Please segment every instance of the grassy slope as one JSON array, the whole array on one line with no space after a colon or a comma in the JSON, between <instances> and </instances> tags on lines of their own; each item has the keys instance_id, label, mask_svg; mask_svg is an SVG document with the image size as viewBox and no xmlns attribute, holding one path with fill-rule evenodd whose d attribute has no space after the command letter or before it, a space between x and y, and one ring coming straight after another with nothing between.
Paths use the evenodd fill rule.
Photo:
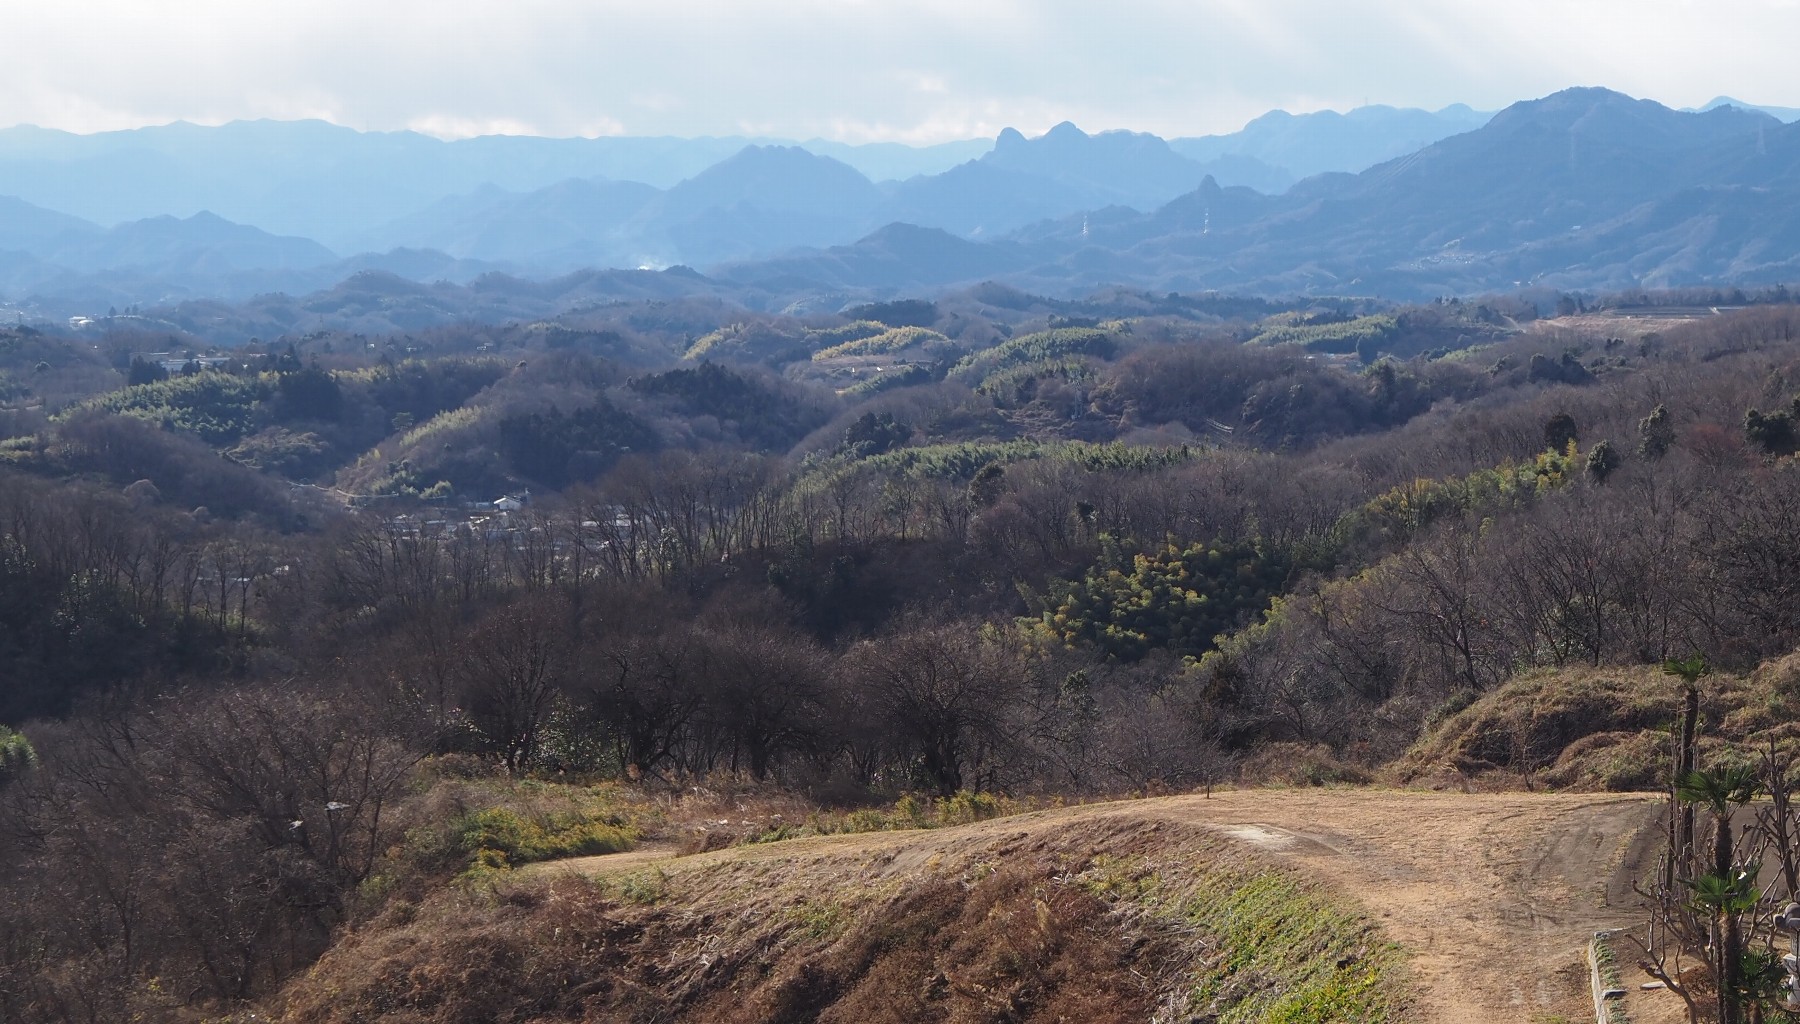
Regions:
<instances>
[{"instance_id":1,"label":"grassy slope","mask_svg":"<svg viewBox=\"0 0 1800 1024\"><path fill-rule=\"evenodd\" d=\"M1528 672L1436 722L1392 769L1397 781L1409 784L1450 779L1487 779L1502 787L1522 781L1559 789L1627 791L1659 790L1669 771L1670 731L1679 714L1681 683L1654 666L1602 668L1579 667ZM1796 743L1793 721L1800 720L1800 653L1767 662L1746 674L1718 673L1702 679L1702 756L1727 744Z\"/></svg>"},{"instance_id":2,"label":"grassy slope","mask_svg":"<svg viewBox=\"0 0 1800 1024\"><path fill-rule=\"evenodd\" d=\"M708 851L652 807L628 817L661 849L586 862L591 878L554 865L465 876L460 883L392 903L287 992L284 1018L299 1022L500 1020L910 1021L1210 1019L1300 1021L1353 1020L1445 1019L1446 1000L1492 1009L1510 982L1466 973L1482 969L1448 938L1491 951L1509 940L1543 972L1558 967L1563 939L1501 919L1494 934L1463 935L1467 903L1555 893L1604 867L1630 874L1643 807L1620 798L1478 797L1359 789L1247 793L1165 809L1166 800L979 820L1010 808L925 808L868 821L804 816L796 807L725 824L724 841L754 844L670 859L672 846ZM1590 789L1641 789L1660 777L1679 684L1652 666L1531 672L1442 718L1392 771L1403 781ZM1740 675L1720 673L1703 681L1706 745L1792 735L1800 710L1800 654ZM1422 960L1415 969L1365 913L1415 896L1409 915L1441 906L1445 921L1392 928ZM1253 850L1198 822L1270 821L1276 846ZM1578 932L1617 917L1605 878L1569 918ZM911 824L948 826L925 831L844 833ZM535 809L553 821L562 804ZM1522 861L1508 843L1536 851ZM1455 883L1437 869L1456 862Z\"/></svg>"},{"instance_id":3,"label":"grassy slope","mask_svg":"<svg viewBox=\"0 0 1800 1024\"><path fill-rule=\"evenodd\" d=\"M827 856L783 857L782 844L732 851L732 858L685 858L593 880L557 872L522 873L486 886L448 887L415 904L400 903L348 938L288 992L283 1017L293 1022L519 1020L859 1021L1114 1021L1194 1018L1230 1021L1371 1021L1400 1019L1406 998L1401 955L1356 910L1302 876L1206 830L1125 816L1051 829L1013 830L1004 819L896 845L845 835Z\"/></svg>"}]
</instances>

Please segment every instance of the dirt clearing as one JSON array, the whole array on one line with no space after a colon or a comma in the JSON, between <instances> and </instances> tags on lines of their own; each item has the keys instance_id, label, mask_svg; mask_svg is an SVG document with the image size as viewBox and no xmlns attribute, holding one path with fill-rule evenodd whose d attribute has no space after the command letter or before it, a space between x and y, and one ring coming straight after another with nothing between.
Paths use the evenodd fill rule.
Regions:
<instances>
[{"instance_id":1,"label":"dirt clearing","mask_svg":"<svg viewBox=\"0 0 1800 1024\"><path fill-rule=\"evenodd\" d=\"M1631 883L1652 867L1659 805L1656 798L1637 795L1476 794L1349 790L1229 791L1225 792L1064 808L940 830L832 836L737 848L678 858L649 850L535 866L532 871L608 874L653 868L683 874L716 865L769 860L856 859L880 862L886 872L916 870L951 847L1022 841L1040 833L1160 821L1207 828L1299 870L1359 904L1410 956L1418 999L1412 1015L1425 1022L1530 1021L1555 1013L1578 1021L1588 1014L1584 946L1595 930L1636 925L1639 917ZM1621 943L1620 958L1630 963L1631 950Z\"/></svg>"}]
</instances>

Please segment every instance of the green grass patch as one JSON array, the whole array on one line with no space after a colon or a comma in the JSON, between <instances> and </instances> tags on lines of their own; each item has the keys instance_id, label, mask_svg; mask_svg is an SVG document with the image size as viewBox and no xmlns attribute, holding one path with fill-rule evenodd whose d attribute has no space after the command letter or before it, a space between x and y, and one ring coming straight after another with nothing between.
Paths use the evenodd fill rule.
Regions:
<instances>
[{"instance_id":1,"label":"green grass patch","mask_svg":"<svg viewBox=\"0 0 1800 1024\"><path fill-rule=\"evenodd\" d=\"M568 812L553 813L539 817L523 815L507 808L493 807L467 813L452 824L458 847L470 855L472 869L505 869L532 862L623 851L632 847L639 835L637 828L615 817L591 818Z\"/></svg>"},{"instance_id":2,"label":"green grass patch","mask_svg":"<svg viewBox=\"0 0 1800 1024\"><path fill-rule=\"evenodd\" d=\"M1595 961L1602 985L1609 989L1623 989L1624 983L1618 960L1609 937L1595 939L1594 946ZM1621 1000L1615 998L1606 1004L1608 1024L1629 1024L1630 1018Z\"/></svg>"},{"instance_id":3,"label":"green grass patch","mask_svg":"<svg viewBox=\"0 0 1800 1024\"><path fill-rule=\"evenodd\" d=\"M443 778L425 782L422 820L408 831L406 843L384 870L397 879L479 879L529 863L626 851L662 823L661 811L618 784L571 785L525 780Z\"/></svg>"},{"instance_id":4,"label":"green grass patch","mask_svg":"<svg viewBox=\"0 0 1800 1024\"><path fill-rule=\"evenodd\" d=\"M1399 1019L1405 1000L1405 961L1401 949L1381 936L1372 922L1315 884L1290 871L1258 865L1206 866L1190 873L1175 865L1130 858L1095 858L1081 881L1091 893L1118 904L1126 904L1165 923L1203 934L1207 951L1188 978L1178 1019L1208 1019L1227 1024L1274 1022L1281 1024L1375 1024Z\"/></svg>"},{"instance_id":5,"label":"green grass patch","mask_svg":"<svg viewBox=\"0 0 1800 1024\"><path fill-rule=\"evenodd\" d=\"M904 795L889 807L859 809L847 811L819 811L808 815L804 822L780 824L745 838L744 843L763 843L815 836L949 827L1038 810L1056 804L965 790L948 797Z\"/></svg>"},{"instance_id":6,"label":"green grass patch","mask_svg":"<svg viewBox=\"0 0 1800 1024\"><path fill-rule=\"evenodd\" d=\"M815 940L831 939L836 937L846 929L852 918L850 910L842 904L826 900L803 898L787 909L785 916L808 937Z\"/></svg>"},{"instance_id":7,"label":"green grass patch","mask_svg":"<svg viewBox=\"0 0 1800 1024\"><path fill-rule=\"evenodd\" d=\"M627 874L615 883L616 892L620 899L626 902L642 906L653 906L670 897L670 875L659 867Z\"/></svg>"}]
</instances>

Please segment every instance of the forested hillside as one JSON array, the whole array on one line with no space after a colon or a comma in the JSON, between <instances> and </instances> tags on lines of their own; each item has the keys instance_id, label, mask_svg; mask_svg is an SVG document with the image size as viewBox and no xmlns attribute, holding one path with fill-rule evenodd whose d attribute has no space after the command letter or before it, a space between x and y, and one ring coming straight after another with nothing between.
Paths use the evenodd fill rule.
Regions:
<instances>
[{"instance_id":1,"label":"forested hillside","mask_svg":"<svg viewBox=\"0 0 1800 1024\"><path fill-rule=\"evenodd\" d=\"M0 1020L193 1020L239 1010L280 1013L279 993L352 924L394 927L444 884L489 884L521 863L681 836L698 844L967 820L1052 799L1246 782L1425 777L1460 757L1469 773L1536 770L1586 736L1645 725L1583 712L1533 734L1492 703L1557 670L1640 679L1646 667L1698 653L1738 677L1800 646L1800 310L1773 294L1689 294L1505 297L1401 307L1367 300L1273 301L1117 291L1069 302L987 285L943 296L769 314L708 298L654 297L510 323L282 334L228 348L123 315L79 332L0 328L0 908ZM726 785L787 802L773 818L728 809L699 840L678 794ZM1463 735L1540 735L1535 752L1455 743ZM1567 778L1586 785L1642 785L1649 770Z\"/></svg>"}]
</instances>

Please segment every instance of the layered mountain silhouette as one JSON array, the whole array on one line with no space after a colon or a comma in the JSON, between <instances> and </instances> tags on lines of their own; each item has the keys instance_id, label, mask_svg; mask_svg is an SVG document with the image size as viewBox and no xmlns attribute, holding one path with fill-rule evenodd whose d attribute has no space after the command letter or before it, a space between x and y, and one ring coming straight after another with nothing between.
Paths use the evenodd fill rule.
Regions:
<instances>
[{"instance_id":1,"label":"layered mountain silhouette","mask_svg":"<svg viewBox=\"0 0 1800 1024\"><path fill-rule=\"evenodd\" d=\"M1064 217L1024 228L988 247L987 274L1046 291L1068 294L1123 281L1151 288L1368 293L1420 296L1487 291L1540 283L1569 288L1628 288L1725 281L1771 282L1800 271L1794 209L1800 185L1800 128L1760 112L1729 106L1684 113L1601 89L1575 89L1509 107L1483 126L1357 173L1315 176L1278 197L1222 186L1214 179L1154 211L1107 210ZM787 274L844 280L844 264L865 242L813 258L790 256L781 262ZM935 281L946 286L979 279L967 254Z\"/></svg>"},{"instance_id":2,"label":"layered mountain silhouette","mask_svg":"<svg viewBox=\"0 0 1800 1024\"><path fill-rule=\"evenodd\" d=\"M545 138L491 135L448 142L414 132L361 132L319 121L239 121L212 128L185 123L86 135L22 126L0 130L0 193L104 225L161 215L188 216L203 210L277 234L310 237L340 252L365 245L371 227L401 220L441 201L491 188L523 194L573 179L629 181L667 190L752 145L794 145L777 140L739 137L682 139L649 137ZM995 140L967 140L923 147L810 140L799 147L848 165L877 184L936 175L994 150ZM1340 117L1350 128L1313 147L1323 154L1319 170L1361 170L1364 149L1403 152L1470 125L1445 120L1428 139L1411 127L1397 140L1388 122L1416 114L1436 124L1440 117L1420 111L1372 117L1367 107ZM1297 177L1293 170L1267 167L1248 149L1259 145L1256 124L1243 132L1201 140L1211 147L1199 161L1222 182L1278 191ZM1324 125L1326 115L1298 115L1299 126ZM1330 156L1333 146L1345 150L1338 160Z\"/></svg>"},{"instance_id":3,"label":"layered mountain silhouette","mask_svg":"<svg viewBox=\"0 0 1800 1024\"><path fill-rule=\"evenodd\" d=\"M393 244L439 251L460 258L476 257L510 266L542 265L553 268L618 265L638 262L619 239L626 226L660 193L651 186L634 182L573 178L530 192L511 192L490 184L468 194L446 197L421 210L367 229L352 241L353 248L376 251Z\"/></svg>"},{"instance_id":4,"label":"layered mountain silhouette","mask_svg":"<svg viewBox=\"0 0 1800 1024\"><path fill-rule=\"evenodd\" d=\"M0 250L19 252L42 252L83 238L97 236L103 232L99 226L79 218L45 209L10 196L0 196Z\"/></svg>"},{"instance_id":5,"label":"layered mountain silhouette","mask_svg":"<svg viewBox=\"0 0 1800 1024\"><path fill-rule=\"evenodd\" d=\"M1751 104L1725 96L1719 96L1700 108L1685 108L1692 112L1697 110L1702 112L1724 106L1733 106L1741 109L1758 111L1775 117L1785 123L1800 121L1800 108Z\"/></svg>"},{"instance_id":6,"label":"layered mountain silhouette","mask_svg":"<svg viewBox=\"0 0 1800 1024\"><path fill-rule=\"evenodd\" d=\"M1168 145L1177 153L1203 163L1231 158L1251 159L1290 182L1322 173L1361 171L1384 161L1409 154L1443 138L1480 128L1492 115L1457 104L1435 111L1375 105L1357 108L1346 113L1327 111L1295 115L1278 109L1253 120L1242 131L1228 135L1172 139ZM1285 190L1262 188L1254 181L1227 175L1215 175L1224 184L1246 184L1267 192Z\"/></svg>"},{"instance_id":7,"label":"layered mountain silhouette","mask_svg":"<svg viewBox=\"0 0 1800 1024\"><path fill-rule=\"evenodd\" d=\"M594 140L480 139L450 144L407 133L372 135L315 123L168 127L135 140L16 129L0 132L0 183L36 183L24 198L0 198L0 299L61 308L100 298L139 303L208 296L237 301L262 292L318 290L361 270L464 283L493 272L545 280L585 268L699 266L709 277L681 288L753 290L761 303L788 305L825 292L879 295L998 279L1043 292L1072 293L1114 284L1174 290L1227 289L1275 293L1383 293L1401 297L1502 290L1529 284L1603 289L1791 279L1800 268L1800 125L1731 101L1686 112L1589 87L1516 104L1490 117L1457 106L1434 113L1366 107L1347 115L1265 115L1238 134L1236 150L1215 139L1166 140L1132 132L1087 133L1067 122L1034 139L1008 129L981 155L938 172L878 182L848 163L800 146L733 142L721 156L664 185L593 173L600 142L633 142L609 151L613 167L680 151L690 157L725 140ZM120 153L144 162L146 186L130 201L244 201L254 191L301 222L311 198L290 183L310 168L361 220L341 214L332 240L232 222L210 211L105 221L69 215L30 200L45 191L93 189ZM1282 189L1246 187L1243 180L1316 166L1333 152L1341 164ZM1425 144L1349 174L1345 167L1419 136ZM409 204L395 198L394 166L416 174ZM293 165L273 182L251 173L257 159ZM90 208L126 201L89 197Z\"/></svg>"},{"instance_id":8,"label":"layered mountain silhouette","mask_svg":"<svg viewBox=\"0 0 1800 1024\"><path fill-rule=\"evenodd\" d=\"M364 241L370 228L417 213L438 201L491 188L524 193L572 179L610 179L666 188L693 177L750 145L772 141L748 138L545 138L490 136L448 142L413 132L362 132L317 121L249 121L208 128L184 123L83 136L28 126L0 129L0 194L106 225L161 215L189 216L204 210L278 234L311 237L338 251ZM971 141L917 149L886 144L859 146L822 142L807 144L880 179L939 172L985 151L991 143Z\"/></svg>"}]
</instances>

